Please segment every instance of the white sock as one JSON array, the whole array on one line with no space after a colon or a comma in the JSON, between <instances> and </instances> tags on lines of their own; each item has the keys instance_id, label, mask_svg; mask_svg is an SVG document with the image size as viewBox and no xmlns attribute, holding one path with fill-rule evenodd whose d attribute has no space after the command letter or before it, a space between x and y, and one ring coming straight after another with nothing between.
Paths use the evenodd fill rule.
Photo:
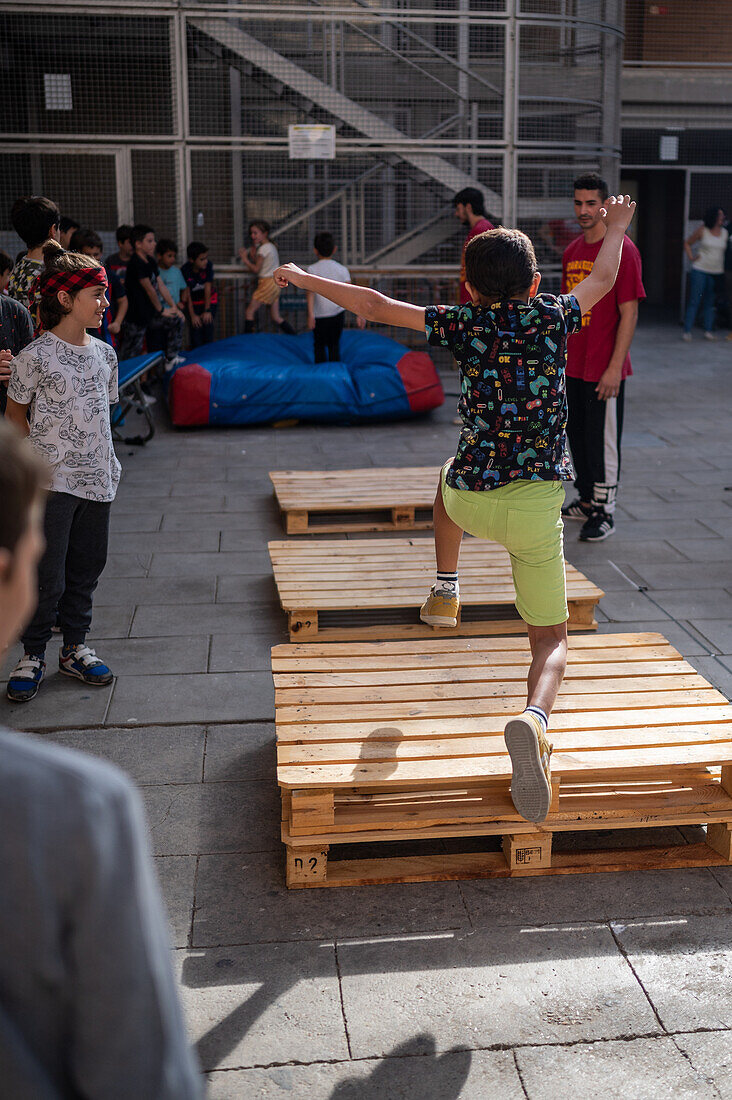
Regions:
<instances>
[{"instance_id":1,"label":"white sock","mask_svg":"<svg viewBox=\"0 0 732 1100\"><path fill-rule=\"evenodd\" d=\"M436 574L435 593L459 598L459 589L458 572L451 573L438 571Z\"/></svg>"},{"instance_id":2,"label":"white sock","mask_svg":"<svg viewBox=\"0 0 732 1100\"><path fill-rule=\"evenodd\" d=\"M546 735L548 728L548 717L544 711L540 708L529 704L525 709L524 713L531 713L540 721L543 734Z\"/></svg>"}]
</instances>

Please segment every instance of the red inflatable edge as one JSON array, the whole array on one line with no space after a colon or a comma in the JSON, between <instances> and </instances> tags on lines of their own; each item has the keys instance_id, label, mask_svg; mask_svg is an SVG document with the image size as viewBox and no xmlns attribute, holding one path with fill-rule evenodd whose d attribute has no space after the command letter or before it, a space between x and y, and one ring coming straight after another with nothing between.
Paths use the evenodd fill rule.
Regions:
<instances>
[{"instance_id":1,"label":"red inflatable edge","mask_svg":"<svg viewBox=\"0 0 732 1100\"><path fill-rule=\"evenodd\" d=\"M425 412L438 407L444 403L444 391L435 366L430 356L425 352L409 351L400 358L396 365L404 386L411 410L415 413Z\"/></svg>"},{"instance_id":2,"label":"red inflatable edge","mask_svg":"<svg viewBox=\"0 0 732 1100\"><path fill-rule=\"evenodd\" d=\"M168 400L172 423L176 426L190 426L207 425L210 421L210 399L212 378L211 373L198 363L189 363L178 368L171 379Z\"/></svg>"}]
</instances>

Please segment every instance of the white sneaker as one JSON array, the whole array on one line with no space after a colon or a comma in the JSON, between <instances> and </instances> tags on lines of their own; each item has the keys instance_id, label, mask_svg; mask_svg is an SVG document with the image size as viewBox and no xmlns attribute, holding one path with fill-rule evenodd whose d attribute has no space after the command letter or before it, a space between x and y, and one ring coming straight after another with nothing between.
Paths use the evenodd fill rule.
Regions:
<instances>
[{"instance_id":1,"label":"white sneaker","mask_svg":"<svg viewBox=\"0 0 732 1100\"><path fill-rule=\"evenodd\" d=\"M691 342L692 340L692 334L689 332L684 332L681 337L682 340L686 342Z\"/></svg>"},{"instance_id":2,"label":"white sneaker","mask_svg":"<svg viewBox=\"0 0 732 1100\"><path fill-rule=\"evenodd\" d=\"M714 333L709 331L704 331L704 339L711 341L716 341L716 337Z\"/></svg>"},{"instance_id":3,"label":"white sneaker","mask_svg":"<svg viewBox=\"0 0 732 1100\"><path fill-rule=\"evenodd\" d=\"M156 398L150 394L143 393L142 395L145 406L153 406L156 402Z\"/></svg>"}]
</instances>

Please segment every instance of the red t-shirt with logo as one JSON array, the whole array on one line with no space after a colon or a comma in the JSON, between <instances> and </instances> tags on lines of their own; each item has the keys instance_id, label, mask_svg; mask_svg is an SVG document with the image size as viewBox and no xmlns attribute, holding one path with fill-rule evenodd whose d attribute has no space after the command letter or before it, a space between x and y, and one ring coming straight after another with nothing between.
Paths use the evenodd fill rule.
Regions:
<instances>
[{"instance_id":1,"label":"red t-shirt with logo","mask_svg":"<svg viewBox=\"0 0 732 1100\"><path fill-rule=\"evenodd\" d=\"M487 218L480 218L469 231L465 239L461 258L460 281L460 304L462 305L470 303L471 299L466 289L465 284L466 271L465 268L465 248L470 240L481 233L494 229L493 225Z\"/></svg>"},{"instance_id":2,"label":"red t-shirt with logo","mask_svg":"<svg viewBox=\"0 0 732 1100\"><path fill-rule=\"evenodd\" d=\"M624 240L617 279L611 291L583 316L582 330L568 337L566 376L596 383L607 368L613 352L620 318L619 306L629 301L645 299L646 295L642 281L642 269L640 253L634 243L626 236ZM571 294L579 283L589 275L602 244L602 240L588 245L581 235L565 248L563 256L562 293ZM630 354L623 365L622 379L632 374Z\"/></svg>"}]
</instances>

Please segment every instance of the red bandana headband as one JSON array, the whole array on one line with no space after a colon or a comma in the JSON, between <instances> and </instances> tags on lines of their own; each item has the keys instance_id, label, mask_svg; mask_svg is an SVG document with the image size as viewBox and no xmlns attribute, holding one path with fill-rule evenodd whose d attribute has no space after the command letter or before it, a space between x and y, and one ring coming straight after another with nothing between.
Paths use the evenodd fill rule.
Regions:
<instances>
[{"instance_id":1,"label":"red bandana headband","mask_svg":"<svg viewBox=\"0 0 732 1100\"><path fill-rule=\"evenodd\" d=\"M90 286L100 285L107 287L107 276L104 268L100 266L79 269L74 271L58 271L48 274L39 275L38 290L41 296L46 297L54 296L61 291L73 293Z\"/></svg>"}]
</instances>

